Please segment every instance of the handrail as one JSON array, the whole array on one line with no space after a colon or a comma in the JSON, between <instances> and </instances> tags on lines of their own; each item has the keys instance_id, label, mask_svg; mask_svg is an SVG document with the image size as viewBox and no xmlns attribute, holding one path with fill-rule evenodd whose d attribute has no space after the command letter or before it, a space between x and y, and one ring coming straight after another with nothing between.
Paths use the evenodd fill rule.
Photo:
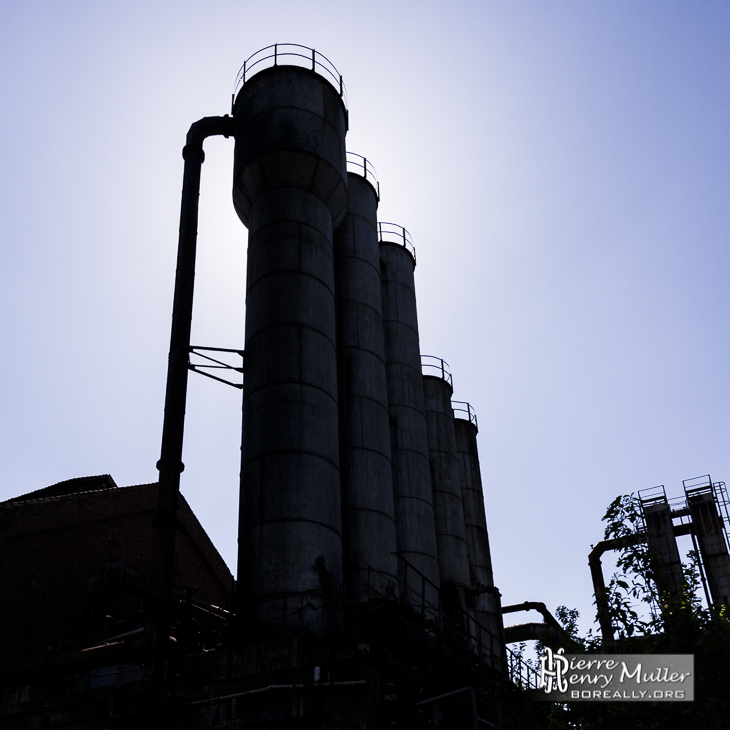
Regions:
<instances>
[{"instance_id":1,"label":"handrail","mask_svg":"<svg viewBox=\"0 0 730 730\"><path fill-rule=\"evenodd\" d=\"M378 201L380 200L380 195L379 182L376 175L375 169L370 161L361 155L347 151L346 155L347 167L347 172L360 175L372 185L376 193Z\"/></svg>"},{"instance_id":2,"label":"handrail","mask_svg":"<svg viewBox=\"0 0 730 730\"><path fill-rule=\"evenodd\" d=\"M422 367L423 374L441 378L453 387L453 380L448 363L441 358L429 355L421 355ZM428 371L436 371L434 372L425 372Z\"/></svg>"},{"instance_id":3,"label":"handrail","mask_svg":"<svg viewBox=\"0 0 730 730\"><path fill-rule=\"evenodd\" d=\"M300 44L280 43L265 47L257 51L245 60L238 72L234 86L233 101L239 89L254 75L265 69L280 65L296 66L310 69L327 80L339 94L346 108L348 107L346 89L341 75L329 59L314 49ZM256 71L250 72L257 67Z\"/></svg>"},{"instance_id":4,"label":"handrail","mask_svg":"<svg viewBox=\"0 0 730 730\"><path fill-rule=\"evenodd\" d=\"M392 243L403 246L412 255L415 266L416 260L416 252L409 232L402 226L388 222L379 222L378 226L379 242Z\"/></svg>"},{"instance_id":5,"label":"handrail","mask_svg":"<svg viewBox=\"0 0 730 730\"><path fill-rule=\"evenodd\" d=\"M467 420L474 425L478 429L477 416L472 406L467 402L452 400L451 402L454 413L454 417L463 420ZM460 415L458 414L466 414L466 416Z\"/></svg>"},{"instance_id":6,"label":"handrail","mask_svg":"<svg viewBox=\"0 0 730 730\"><path fill-rule=\"evenodd\" d=\"M540 677L535 667L528 665L522 658L507 647L506 646L507 666L508 676L511 681L520 688L524 690L535 690L540 688Z\"/></svg>"},{"instance_id":7,"label":"handrail","mask_svg":"<svg viewBox=\"0 0 730 730\"><path fill-rule=\"evenodd\" d=\"M493 665L502 663L505 647L501 637L495 635L486 627L481 624L471 615L459 607L455 616L447 615L442 604L440 588L400 554L395 552L399 565L399 575L398 580L400 597L402 602L409 605L420 614L423 632L449 638L453 646L458 645L475 653L479 659ZM409 574L415 574L415 579L411 576L409 580Z\"/></svg>"},{"instance_id":8,"label":"handrail","mask_svg":"<svg viewBox=\"0 0 730 730\"><path fill-rule=\"evenodd\" d=\"M501 635L497 635L462 608L457 608L454 616L444 611L439 587L421 572L400 553L396 551L395 555L399 568L396 574L373 568L363 561L349 557L352 568L366 574L367 600L382 599L395 602L417 619L424 637L430 637L449 642L453 650L467 650L481 662L505 672L511 681L523 689L537 688L538 683L537 672L506 646ZM270 623L281 622L283 629L288 619L305 611L328 611L327 603L312 602L312 599L325 598L318 589L314 589L277 596L256 599L250 602L249 606L262 605L278 601L282 603L280 611L268 617ZM337 602L337 598L330 597L329 601Z\"/></svg>"}]
</instances>

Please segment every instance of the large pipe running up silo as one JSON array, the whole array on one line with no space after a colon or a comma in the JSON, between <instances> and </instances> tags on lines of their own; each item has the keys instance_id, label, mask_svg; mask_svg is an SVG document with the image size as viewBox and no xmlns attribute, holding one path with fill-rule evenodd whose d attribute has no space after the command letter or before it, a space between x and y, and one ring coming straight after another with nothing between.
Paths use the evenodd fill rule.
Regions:
<instances>
[{"instance_id":1,"label":"large pipe running up silo","mask_svg":"<svg viewBox=\"0 0 730 730\"><path fill-rule=\"evenodd\" d=\"M345 137L348 116L342 98L329 82L312 70L289 66L275 66L259 72L244 84L235 101L234 203L239 216L249 229L246 310L237 605L241 627L261 634L302 633L322 636L336 629L341 601L342 577L342 535L339 456L337 371L333 245L333 230L345 216L347 204Z\"/></svg>"},{"instance_id":2,"label":"large pipe running up silo","mask_svg":"<svg viewBox=\"0 0 730 730\"><path fill-rule=\"evenodd\" d=\"M161 450L160 459L157 463L159 481L156 514L154 520L150 594L154 612L159 618L158 632L160 641L169 633L169 620L174 569L175 542L180 474L183 470L182 456L194 283L201 167L204 160L203 143L208 136L230 136L233 132L233 120L228 116L202 118L190 127L183 152L184 168L176 271Z\"/></svg>"},{"instance_id":3,"label":"large pipe running up silo","mask_svg":"<svg viewBox=\"0 0 730 730\"><path fill-rule=\"evenodd\" d=\"M383 315L393 471L393 486L398 550L402 560L398 568L406 585L406 601L420 605L424 597L433 607L438 601L439 576L432 493L418 327L414 276L415 256L406 231L399 227L388 228L388 224L380 223L380 247Z\"/></svg>"},{"instance_id":4,"label":"large pipe running up silo","mask_svg":"<svg viewBox=\"0 0 730 730\"><path fill-rule=\"evenodd\" d=\"M343 491L343 522L349 599L357 603L381 596L395 596L397 580L396 541L387 388L380 283L380 266L377 221L378 194L372 168L364 158L348 152L348 213L335 235L336 287L337 291L341 468Z\"/></svg>"}]
</instances>

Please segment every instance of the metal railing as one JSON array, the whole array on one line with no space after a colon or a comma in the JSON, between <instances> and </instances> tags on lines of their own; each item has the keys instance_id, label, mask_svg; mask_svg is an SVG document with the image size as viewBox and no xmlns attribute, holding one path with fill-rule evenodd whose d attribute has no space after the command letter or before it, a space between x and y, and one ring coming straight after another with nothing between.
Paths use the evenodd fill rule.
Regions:
<instances>
[{"instance_id":1,"label":"metal railing","mask_svg":"<svg viewBox=\"0 0 730 730\"><path fill-rule=\"evenodd\" d=\"M452 400L451 402L454 413L454 417L463 420L467 420L478 428L477 417L473 407L467 402Z\"/></svg>"},{"instance_id":2,"label":"metal railing","mask_svg":"<svg viewBox=\"0 0 730 730\"><path fill-rule=\"evenodd\" d=\"M534 690L541 688L539 674L535 667L528 664L519 656L507 648L507 670L510 680L519 687L524 690Z\"/></svg>"},{"instance_id":3,"label":"metal railing","mask_svg":"<svg viewBox=\"0 0 730 730\"><path fill-rule=\"evenodd\" d=\"M375 568L349 557L350 569L361 574L365 580L367 600L383 600L396 603L410 622L420 630L422 637L447 643L455 652L466 652L480 663L505 673L512 682L524 690L538 688L538 675L535 669L506 647L501 636L496 635L461 607L453 606L449 612L444 610L440 588L429 579L399 553L395 553L398 566L398 576ZM282 632L286 632L292 619L298 624L306 614L328 612L338 601L334 597L326 598L317 589L253 600L249 605L258 613L257 622L272 629L277 624Z\"/></svg>"},{"instance_id":4,"label":"metal railing","mask_svg":"<svg viewBox=\"0 0 730 730\"><path fill-rule=\"evenodd\" d=\"M730 507L727 494L726 486L724 482L712 482L710 475L705 475L682 481L688 506L691 497L703 494L707 494L712 496L717 511L724 540L727 549L730 553Z\"/></svg>"},{"instance_id":5,"label":"metal railing","mask_svg":"<svg viewBox=\"0 0 730 730\"><path fill-rule=\"evenodd\" d=\"M444 611L440 588L429 579L399 553L395 553L398 563L397 592L404 609L409 608L415 614L422 635L445 641L451 645L452 649L468 651L476 656L481 662L498 669L505 669L505 647L500 637L496 636L465 610L455 607L449 612ZM384 584L383 577L392 582L394 577L372 569L367 569L367 593L373 597L392 599L394 591L390 589L390 595L386 595L379 587ZM378 576L378 580L373 580L373 576Z\"/></svg>"},{"instance_id":6,"label":"metal railing","mask_svg":"<svg viewBox=\"0 0 730 730\"><path fill-rule=\"evenodd\" d=\"M253 75L267 68L281 65L296 66L310 69L327 80L339 94L347 110L347 98L346 89L341 75L329 59L314 49L300 44L282 43L268 46L257 51L244 61L236 77L233 95L234 100L238 91Z\"/></svg>"},{"instance_id":7,"label":"metal railing","mask_svg":"<svg viewBox=\"0 0 730 730\"><path fill-rule=\"evenodd\" d=\"M643 489L638 491L638 494L642 507L650 506L656 504L667 503L666 491L664 485L659 485L655 487Z\"/></svg>"},{"instance_id":8,"label":"metal railing","mask_svg":"<svg viewBox=\"0 0 730 730\"><path fill-rule=\"evenodd\" d=\"M441 358L429 355L422 355L421 357L422 371L424 375L439 377L447 382L453 387L453 380L448 363Z\"/></svg>"},{"instance_id":9,"label":"metal railing","mask_svg":"<svg viewBox=\"0 0 730 730\"><path fill-rule=\"evenodd\" d=\"M409 233L404 227L397 224L386 222L378 222L378 233L380 242L394 243L403 247L412 255L415 265L416 259L416 252Z\"/></svg>"},{"instance_id":10,"label":"metal railing","mask_svg":"<svg viewBox=\"0 0 730 730\"><path fill-rule=\"evenodd\" d=\"M380 200L380 195L379 182L376 175L375 169L370 161L363 156L352 152L346 152L347 172L351 172L359 175L369 182L376 191L377 199Z\"/></svg>"},{"instance_id":11,"label":"metal railing","mask_svg":"<svg viewBox=\"0 0 730 730\"><path fill-rule=\"evenodd\" d=\"M716 504L718 509L725 534L726 543L730 550L730 543L728 540L728 528L730 528L730 505L728 501L728 496L725 482L713 482L712 486L715 497Z\"/></svg>"}]
</instances>

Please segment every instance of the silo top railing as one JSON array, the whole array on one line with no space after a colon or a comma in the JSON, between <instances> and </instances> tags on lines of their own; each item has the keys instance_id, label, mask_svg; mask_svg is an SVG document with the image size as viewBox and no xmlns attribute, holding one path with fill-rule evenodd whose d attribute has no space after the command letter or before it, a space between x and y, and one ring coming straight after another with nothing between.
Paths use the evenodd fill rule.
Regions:
<instances>
[{"instance_id":1,"label":"silo top railing","mask_svg":"<svg viewBox=\"0 0 730 730\"><path fill-rule=\"evenodd\" d=\"M379 182L376 175L375 169L370 161L361 155L347 151L346 155L347 165L347 172L350 173L358 174L370 183L376 191L377 199L380 200Z\"/></svg>"},{"instance_id":2,"label":"silo top railing","mask_svg":"<svg viewBox=\"0 0 730 730\"><path fill-rule=\"evenodd\" d=\"M346 89L341 75L332 63L323 55L312 48L298 44L283 43L268 46L259 50L245 60L236 77L233 98L241 87L254 75L260 71L274 66L283 65L297 66L310 69L327 80L338 92L347 110L347 98Z\"/></svg>"},{"instance_id":3,"label":"silo top railing","mask_svg":"<svg viewBox=\"0 0 730 730\"><path fill-rule=\"evenodd\" d=\"M454 417L463 420L467 420L478 428L478 426L476 414L472 406L467 402L452 400L452 408L454 412Z\"/></svg>"},{"instance_id":4,"label":"silo top railing","mask_svg":"<svg viewBox=\"0 0 730 730\"><path fill-rule=\"evenodd\" d=\"M423 374L436 377L440 377L453 387L453 382L448 363L442 359L435 356L425 355L421 355Z\"/></svg>"},{"instance_id":5,"label":"silo top railing","mask_svg":"<svg viewBox=\"0 0 730 730\"><path fill-rule=\"evenodd\" d=\"M416 260L416 256L415 249L408 231L403 227L394 223L384 222L379 222L378 227L379 241L398 244L406 248L412 256L415 264Z\"/></svg>"}]
</instances>

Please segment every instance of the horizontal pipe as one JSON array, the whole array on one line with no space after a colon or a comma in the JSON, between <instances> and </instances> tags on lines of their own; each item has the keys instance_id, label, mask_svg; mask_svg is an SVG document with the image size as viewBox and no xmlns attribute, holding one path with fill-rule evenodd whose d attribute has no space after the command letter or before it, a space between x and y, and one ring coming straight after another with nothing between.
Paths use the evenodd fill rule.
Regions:
<instances>
[{"instance_id":1,"label":"horizontal pipe","mask_svg":"<svg viewBox=\"0 0 730 730\"><path fill-rule=\"evenodd\" d=\"M503 614L522 611L534 610L539 612L543 616L545 623L556 631L562 633L564 630L560 624L551 614L544 603L540 602L535 602L525 601L524 603L505 606L501 609Z\"/></svg>"},{"instance_id":2,"label":"horizontal pipe","mask_svg":"<svg viewBox=\"0 0 730 730\"><path fill-rule=\"evenodd\" d=\"M611 642L614 637L614 631L609 612L607 591L602 571L601 556L609 550L616 550L643 542L647 540L646 532L642 531L633 534L602 541L593 546L588 556L589 565L593 583L599 624L604 641ZM673 526L673 533L675 537L692 533L692 524L681 524ZM672 512L673 517L678 513Z\"/></svg>"},{"instance_id":3,"label":"horizontal pipe","mask_svg":"<svg viewBox=\"0 0 730 730\"><path fill-rule=\"evenodd\" d=\"M504 627L504 640L506 644L531 640L539 640L545 642L548 640L558 638L559 632L552 626L546 623L527 622L527 623Z\"/></svg>"},{"instance_id":4,"label":"horizontal pipe","mask_svg":"<svg viewBox=\"0 0 730 730\"><path fill-rule=\"evenodd\" d=\"M343 681L331 682L309 683L291 684L269 685L264 687L202 700L195 701L187 703L187 706L200 706L237 698L258 694L274 690L283 690L339 687L354 686L362 686L367 684L367 680L347 680Z\"/></svg>"}]
</instances>

